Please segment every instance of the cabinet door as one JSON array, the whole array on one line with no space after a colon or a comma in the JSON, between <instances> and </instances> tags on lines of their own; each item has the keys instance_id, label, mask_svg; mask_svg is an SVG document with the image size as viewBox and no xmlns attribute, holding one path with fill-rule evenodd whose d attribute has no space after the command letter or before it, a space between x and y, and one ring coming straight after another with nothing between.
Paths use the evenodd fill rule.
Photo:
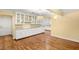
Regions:
<instances>
[{"instance_id":1,"label":"cabinet door","mask_svg":"<svg viewBox=\"0 0 79 59\"><path fill-rule=\"evenodd\" d=\"M21 20L20 15L21 17L20 13L16 13L16 24L20 24L21 22Z\"/></svg>"},{"instance_id":2,"label":"cabinet door","mask_svg":"<svg viewBox=\"0 0 79 59\"><path fill-rule=\"evenodd\" d=\"M24 16L26 15L22 14L21 15L21 23L23 24L25 19Z\"/></svg>"},{"instance_id":3,"label":"cabinet door","mask_svg":"<svg viewBox=\"0 0 79 59\"><path fill-rule=\"evenodd\" d=\"M27 23L27 19L29 19L27 17L29 16L25 15L25 23Z\"/></svg>"},{"instance_id":4,"label":"cabinet door","mask_svg":"<svg viewBox=\"0 0 79 59\"><path fill-rule=\"evenodd\" d=\"M25 23L29 23L30 22L29 19L30 19L28 15L25 15Z\"/></svg>"}]
</instances>

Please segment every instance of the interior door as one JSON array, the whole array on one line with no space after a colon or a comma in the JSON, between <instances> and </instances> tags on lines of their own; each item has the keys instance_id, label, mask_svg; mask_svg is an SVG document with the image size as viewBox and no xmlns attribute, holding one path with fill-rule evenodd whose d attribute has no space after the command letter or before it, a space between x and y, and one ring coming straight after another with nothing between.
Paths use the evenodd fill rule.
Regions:
<instances>
[{"instance_id":1,"label":"interior door","mask_svg":"<svg viewBox=\"0 0 79 59\"><path fill-rule=\"evenodd\" d=\"M12 17L10 16L0 16L0 36L11 34L12 29L11 28L12 24L11 26L12 22Z\"/></svg>"}]
</instances>

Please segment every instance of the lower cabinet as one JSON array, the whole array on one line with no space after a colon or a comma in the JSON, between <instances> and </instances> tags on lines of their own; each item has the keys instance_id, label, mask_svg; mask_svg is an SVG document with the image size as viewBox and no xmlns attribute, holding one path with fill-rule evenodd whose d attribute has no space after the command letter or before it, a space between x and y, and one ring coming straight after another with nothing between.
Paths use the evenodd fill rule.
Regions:
<instances>
[{"instance_id":1,"label":"lower cabinet","mask_svg":"<svg viewBox=\"0 0 79 59\"><path fill-rule=\"evenodd\" d=\"M35 28L31 29L26 29L20 30L16 30L16 39L20 39L26 37L34 35L45 32L43 28Z\"/></svg>"}]
</instances>

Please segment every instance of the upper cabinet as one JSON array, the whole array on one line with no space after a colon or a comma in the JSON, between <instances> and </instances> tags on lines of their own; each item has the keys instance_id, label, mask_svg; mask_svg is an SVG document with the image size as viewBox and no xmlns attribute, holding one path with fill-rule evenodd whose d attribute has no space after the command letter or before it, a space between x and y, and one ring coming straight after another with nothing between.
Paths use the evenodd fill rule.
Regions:
<instances>
[{"instance_id":1,"label":"upper cabinet","mask_svg":"<svg viewBox=\"0 0 79 59\"><path fill-rule=\"evenodd\" d=\"M25 20L24 22L25 18L25 14L21 14L21 23L24 24Z\"/></svg>"},{"instance_id":2,"label":"upper cabinet","mask_svg":"<svg viewBox=\"0 0 79 59\"><path fill-rule=\"evenodd\" d=\"M16 24L21 24L21 17L20 13L16 13Z\"/></svg>"},{"instance_id":3,"label":"upper cabinet","mask_svg":"<svg viewBox=\"0 0 79 59\"><path fill-rule=\"evenodd\" d=\"M26 14L21 13L16 13L16 24L24 24L25 22L25 18L26 20L25 15Z\"/></svg>"},{"instance_id":4,"label":"upper cabinet","mask_svg":"<svg viewBox=\"0 0 79 59\"><path fill-rule=\"evenodd\" d=\"M39 16L33 15L27 15L23 13L18 13L20 12L16 13L16 24L29 24L27 23L34 24L39 24L38 19L37 17Z\"/></svg>"}]
</instances>

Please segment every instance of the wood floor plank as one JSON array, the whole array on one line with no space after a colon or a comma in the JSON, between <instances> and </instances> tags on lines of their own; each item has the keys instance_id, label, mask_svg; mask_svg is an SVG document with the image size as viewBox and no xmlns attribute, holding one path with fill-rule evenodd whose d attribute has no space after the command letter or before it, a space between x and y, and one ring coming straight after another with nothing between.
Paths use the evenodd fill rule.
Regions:
<instances>
[{"instance_id":1,"label":"wood floor plank","mask_svg":"<svg viewBox=\"0 0 79 59\"><path fill-rule=\"evenodd\" d=\"M11 35L3 36L0 37L0 50L79 50L79 42L75 42L67 40L68 39L63 39L55 37L53 37L51 36L49 31L45 31L47 32L43 33L29 37L24 38L20 40L13 40Z\"/></svg>"},{"instance_id":2,"label":"wood floor plank","mask_svg":"<svg viewBox=\"0 0 79 59\"><path fill-rule=\"evenodd\" d=\"M12 36L5 36L4 39L4 49L9 50L9 49L12 50L13 49L13 45Z\"/></svg>"},{"instance_id":3,"label":"wood floor plank","mask_svg":"<svg viewBox=\"0 0 79 59\"><path fill-rule=\"evenodd\" d=\"M49 45L53 46L61 50L64 50L62 49L67 50L79 50L79 43L77 42L70 41L68 40L55 37L50 37L53 39L49 40Z\"/></svg>"},{"instance_id":4,"label":"wood floor plank","mask_svg":"<svg viewBox=\"0 0 79 59\"><path fill-rule=\"evenodd\" d=\"M1 35L0 37L0 50L3 50L4 46L4 40L3 42L4 39Z\"/></svg>"}]
</instances>

